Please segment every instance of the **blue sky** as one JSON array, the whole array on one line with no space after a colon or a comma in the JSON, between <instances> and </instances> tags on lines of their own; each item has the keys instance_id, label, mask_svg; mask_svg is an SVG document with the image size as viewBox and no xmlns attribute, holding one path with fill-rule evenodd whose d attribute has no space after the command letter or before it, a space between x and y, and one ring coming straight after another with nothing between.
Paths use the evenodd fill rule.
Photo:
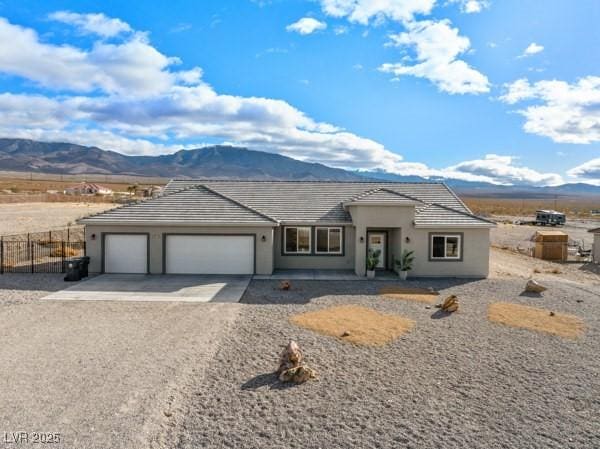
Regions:
<instances>
[{"instance_id":1,"label":"blue sky","mask_svg":"<svg viewBox=\"0 0 600 449\"><path fill-rule=\"evenodd\" d=\"M0 136L76 142L131 154L158 154L222 141L349 169L382 170L408 175L441 176L506 184L555 184L578 181L600 184L600 19L600 4L595 0L560 1L466 0L270 0L144 2L143 8L131 2L0 0Z\"/></svg>"}]
</instances>

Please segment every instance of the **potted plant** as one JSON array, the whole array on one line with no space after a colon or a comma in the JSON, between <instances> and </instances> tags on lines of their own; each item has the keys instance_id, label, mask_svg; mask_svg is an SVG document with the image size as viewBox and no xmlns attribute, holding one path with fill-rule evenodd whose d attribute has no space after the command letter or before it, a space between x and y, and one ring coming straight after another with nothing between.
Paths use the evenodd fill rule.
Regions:
<instances>
[{"instance_id":1,"label":"potted plant","mask_svg":"<svg viewBox=\"0 0 600 449\"><path fill-rule=\"evenodd\" d=\"M414 251L404 250L402 254L400 259L395 259L395 264L398 270L399 278L402 280L406 280L408 272L412 269L413 264L414 260Z\"/></svg>"},{"instance_id":2,"label":"potted plant","mask_svg":"<svg viewBox=\"0 0 600 449\"><path fill-rule=\"evenodd\" d=\"M381 252L379 249L374 251L370 249L367 256L367 278L372 279L375 277L375 269L379 263L379 259Z\"/></svg>"}]
</instances>

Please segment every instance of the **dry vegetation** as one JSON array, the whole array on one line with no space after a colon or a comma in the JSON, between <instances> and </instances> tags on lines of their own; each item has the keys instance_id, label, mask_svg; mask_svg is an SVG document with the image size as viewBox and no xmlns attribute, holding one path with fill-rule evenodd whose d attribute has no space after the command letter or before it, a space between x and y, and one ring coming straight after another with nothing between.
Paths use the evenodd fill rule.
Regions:
<instances>
[{"instance_id":1,"label":"dry vegetation","mask_svg":"<svg viewBox=\"0 0 600 449\"><path fill-rule=\"evenodd\" d=\"M556 200L552 199L527 199L505 198L484 198L464 197L462 198L469 208L477 215L488 216L496 215L521 217L526 216L534 216L537 209L554 209L565 213L570 217L586 218L591 216L590 213L591 209L600 209L600 198L560 198Z\"/></svg>"},{"instance_id":2,"label":"dry vegetation","mask_svg":"<svg viewBox=\"0 0 600 449\"><path fill-rule=\"evenodd\" d=\"M0 191L4 190L8 190L14 193L42 193L51 190L63 191L67 187L76 184L81 181L65 181L32 179L34 180L11 178L0 178ZM126 183L96 182L115 191L127 191L127 187L131 184Z\"/></svg>"},{"instance_id":3,"label":"dry vegetation","mask_svg":"<svg viewBox=\"0 0 600 449\"><path fill-rule=\"evenodd\" d=\"M405 288L393 285L383 287L379 290L379 294L385 298L394 299L405 300L431 304L435 303L440 293L431 290L420 288Z\"/></svg>"},{"instance_id":4,"label":"dry vegetation","mask_svg":"<svg viewBox=\"0 0 600 449\"><path fill-rule=\"evenodd\" d=\"M399 316L382 314L372 309L360 306L344 305L291 316L290 321L296 325L310 329L319 333L336 337L342 340L361 345L374 346L381 346L390 342L414 328L415 321Z\"/></svg>"},{"instance_id":5,"label":"dry vegetation","mask_svg":"<svg viewBox=\"0 0 600 449\"><path fill-rule=\"evenodd\" d=\"M488 318L490 321L514 327L520 328L552 334L568 338L577 338L583 333L584 327L583 321L576 316L559 313L537 308L510 303L495 303L489 305L488 312Z\"/></svg>"}]
</instances>

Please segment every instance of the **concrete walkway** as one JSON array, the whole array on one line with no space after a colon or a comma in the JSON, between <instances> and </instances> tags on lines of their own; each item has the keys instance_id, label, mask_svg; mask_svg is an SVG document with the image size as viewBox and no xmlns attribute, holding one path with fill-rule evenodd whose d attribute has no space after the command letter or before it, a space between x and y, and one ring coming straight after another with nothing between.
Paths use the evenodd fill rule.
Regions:
<instances>
[{"instance_id":1,"label":"concrete walkway","mask_svg":"<svg viewBox=\"0 0 600 449\"><path fill-rule=\"evenodd\" d=\"M139 275L105 274L84 280L63 290L50 294L42 299L49 300L117 301L129 301L152 302L160 301L169 302L215 302L238 303L251 280L251 276L239 275Z\"/></svg>"},{"instance_id":2,"label":"concrete walkway","mask_svg":"<svg viewBox=\"0 0 600 449\"><path fill-rule=\"evenodd\" d=\"M390 271L377 271L375 279L369 279L365 276L357 276L353 270L299 270L275 270L272 275L256 275L252 278L259 280L319 280L342 281L392 280L398 280L397 274Z\"/></svg>"}]
</instances>

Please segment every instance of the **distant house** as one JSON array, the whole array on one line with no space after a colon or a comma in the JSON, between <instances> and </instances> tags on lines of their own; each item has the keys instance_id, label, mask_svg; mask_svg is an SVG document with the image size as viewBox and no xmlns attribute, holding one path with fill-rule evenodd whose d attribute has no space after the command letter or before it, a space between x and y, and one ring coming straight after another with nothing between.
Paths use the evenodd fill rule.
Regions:
<instances>
[{"instance_id":1,"label":"distant house","mask_svg":"<svg viewBox=\"0 0 600 449\"><path fill-rule=\"evenodd\" d=\"M107 187L92 183L82 182L68 187L64 190L64 194L69 195L110 195L114 192Z\"/></svg>"},{"instance_id":2,"label":"distant house","mask_svg":"<svg viewBox=\"0 0 600 449\"><path fill-rule=\"evenodd\" d=\"M416 258L410 276L486 277L488 273L490 229L496 224L476 216L444 183L260 181L210 180L172 180L159 197L127 205L79 220L86 228L86 240L91 272L120 273L213 274L270 274L277 270L352 270L358 275L365 275L367 255L376 252L381 255L375 268L390 271L396 269L394 262L406 250L413 250Z\"/></svg>"}]
</instances>

